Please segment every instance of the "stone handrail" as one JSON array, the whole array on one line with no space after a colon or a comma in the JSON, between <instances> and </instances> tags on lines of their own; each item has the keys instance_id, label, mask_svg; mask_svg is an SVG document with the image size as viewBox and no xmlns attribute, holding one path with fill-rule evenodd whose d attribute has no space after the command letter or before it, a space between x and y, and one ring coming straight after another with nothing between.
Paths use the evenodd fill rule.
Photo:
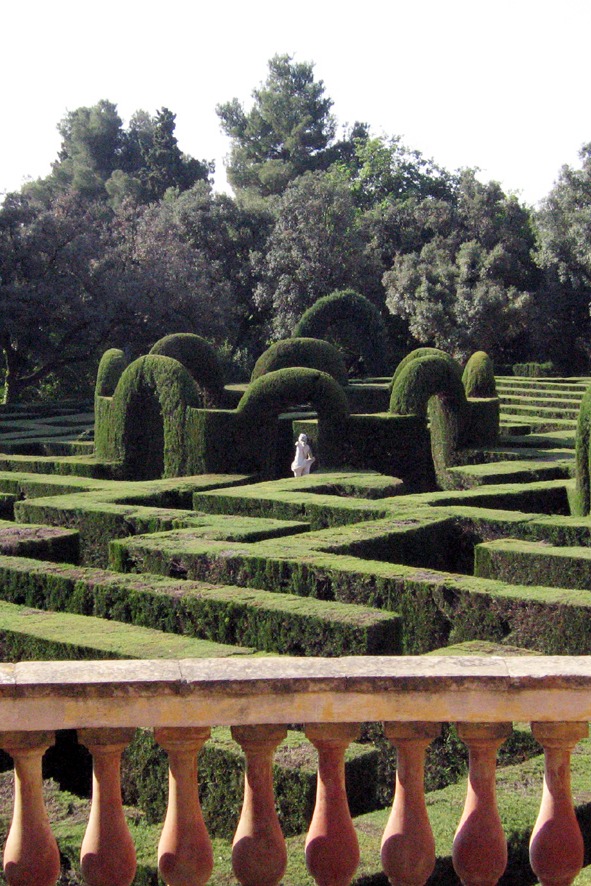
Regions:
<instances>
[{"instance_id":1,"label":"stone handrail","mask_svg":"<svg viewBox=\"0 0 591 886\"><path fill-rule=\"evenodd\" d=\"M120 758L136 727L151 727L169 758L169 802L159 847L159 869L167 886L201 886L209 881L213 870L212 848L198 801L197 756L213 725L229 725L246 758L244 803L233 844L233 868L242 886L278 886L287 864L285 845L274 807L272 764L274 752L285 736L287 723L302 723L319 756L316 805L306 841L306 863L318 886L348 886L355 873L360 855L345 792L344 753L357 734L359 721L385 721L385 733L398 752L395 798L382 843L382 865L393 886L422 886L435 866L434 843L425 805L423 785L424 753L443 722L457 722L459 734L469 749L469 779L465 806L454 841L452 862L465 886L494 886L506 868L507 848L495 801L496 752L509 733L511 721L528 721L545 752L545 774L541 806L530 844L531 865L543 886L569 886L583 864L583 843L574 812L570 788L570 755L577 741L586 736L591 713L591 657L510 657L253 658L169 661L36 662L0 665L0 744L15 762L15 799L13 819L4 854L5 878L10 885L53 886L59 874L59 854L43 804L41 760L55 729L74 728L93 756L93 794L89 821L81 852L81 868L86 882L95 886L128 886L135 876L135 851L123 813L120 786Z\"/></svg>"}]
</instances>

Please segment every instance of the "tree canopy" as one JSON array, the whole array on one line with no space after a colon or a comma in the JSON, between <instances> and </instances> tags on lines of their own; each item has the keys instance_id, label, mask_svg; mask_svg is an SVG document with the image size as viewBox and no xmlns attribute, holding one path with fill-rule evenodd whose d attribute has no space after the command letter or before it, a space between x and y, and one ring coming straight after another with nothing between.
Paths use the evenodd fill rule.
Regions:
<instances>
[{"instance_id":1,"label":"tree canopy","mask_svg":"<svg viewBox=\"0 0 591 886\"><path fill-rule=\"evenodd\" d=\"M235 189L252 189L265 196L283 193L288 184L303 173L327 168L336 157L328 148L335 143L336 123L331 113L333 101L326 96L323 82L314 80L314 66L306 62L294 62L290 55L276 55L269 62L269 73L266 81L253 91L253 107L247 112L237 98L217 106L217 111L223 130L231 139L230 160L227 169L229 181Z\"/></svg>"},{"instance_id":2,"label":"tree canopy","mask_svg":"<svg viewBox=\"0 0 591 886\"><path fill-rule=\"evenodd\" d=\"M57 126L62 140L57 160L52 164L52 172L47 178L28 185L26 189L38 196L74 191L89 199L108 198L118 204L128 196L139 202L150 202L160 200L170 187L182 192L200 180L207 181L213 170L213 164L184 155L179 149L175 133L175 114L164 107L153 116L141 110L132 117L129 127L125 129L114 103L102 99L94 106L82 107L67 113Z\"/></svg>"},{"instance_id":3,"label":"tree canopy","mask_svg":"<svg viewBox=\"0 0 591 886\"><path fill-rule=\"evenodd\" d=\"M314 64L278 54L269 61L266 80L253 90L250 108L235 99L217 106L221 127L231 140L228 174L235 195L213 192L213 164L184 153L177 142L175 114L165 106L154 113L138 110L125 125L114 103L106 100L67 112L58 126L62 144L49 175L6 197L0 207L0 336L7 396L38 395L45 389L69 393L93 378L98 358L106 347L124 349L126 361L147 350L160 336L188 332L207 339L230 368L228 377L247 379L257 358L272 341L290 336L303 313L333 291L353 289L372 304L386 325L391 364L417 346L438 346L461 358L483 349L497 362L553 360L564 373L589 372L591 341L591 143L582 147L580 167L565 167L537 213L494 182L482 182L473 169L449 171L405 144L399 135L375 135L366 123L339 126L323 82L315 77Z\"/></svg>"}]
</instances>

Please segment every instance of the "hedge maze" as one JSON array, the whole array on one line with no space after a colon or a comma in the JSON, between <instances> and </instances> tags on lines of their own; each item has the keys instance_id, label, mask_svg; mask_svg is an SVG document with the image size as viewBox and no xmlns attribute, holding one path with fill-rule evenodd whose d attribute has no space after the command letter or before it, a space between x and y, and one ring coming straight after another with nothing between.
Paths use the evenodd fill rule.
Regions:
<instances>
[{"instance_id":1,"label":"hedge maze","mask_svg":"<svg viewBox=\"0 0 591 886\"><path fill-rule=\"evenodd\" d=\"M487 354L475 354L464 370L436 349L423 349L405 360L393 377L347 383L331 348L291 341L267 355L248 386L223 389L213 354L190 336L171 336L129 366L120 350L105 353L98 375L94 410L86 403L1 409L0 420L0 646L4 660L51 658L168 658L196 656L422 654L453 647L454 653L590 654L591 641L591 517L589 513L589 379L495 379ZM210 832L226 838L238 814L241 759L226 733L221 732L207 747L201 767ZM358 816L386 806L391 791L392 761L374 725L352 749L348 765L353 809ZM303 736L293 731L277 762L279 811L287 834L304 832L313 794L313 766L303 762ZM131 747L124 775L126 798L142 807L148 823L162 820L164 759L146 732ZM294 440L301 431L308 433L320 469L301 479L289 476ZM156 883L153 869L140 867L137 882ZM375 870L362 869L362 883L384 882ZM442 843L438 882L445 883L446 851ZM287 884L310 883L305 874L293 874ZM514 863L519 871L519 838L514 836ZM586 800L578 811L589 818L591 806Z\"/></svg>"}]
</instances>

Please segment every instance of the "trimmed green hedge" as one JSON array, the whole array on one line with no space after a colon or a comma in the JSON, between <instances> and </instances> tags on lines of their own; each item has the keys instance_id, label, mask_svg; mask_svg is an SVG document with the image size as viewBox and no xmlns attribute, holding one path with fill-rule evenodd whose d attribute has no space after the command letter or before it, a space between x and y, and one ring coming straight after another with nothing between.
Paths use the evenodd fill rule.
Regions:
<instances>
[{"instance_id":1,"label":"trimmed green hedge","mask_svg":"<svg viewBox=\"0 0 591 886\"><path fill-rule=\"evenodd\" d=\"M550 361L539 363L540 362L517 363L512 365L512 371L514 376L533 378L543 378L558 377L559 373L556 366Z\"/></svg>"},{"instance_id":2,"label":"trimmed green hedge","mask_svg":"<svg viewBox=\"0 0 591 886\"><path fill-rule=\"evenodd\" d=\"M0 661L127 659L173 659L226 657L236 655L250 655L256 650L177 634L165 634L159 627L148 628L76 614L49 612L0 601Z\"/></svg>"},{"instance_id":3,"label":"trimmed green hedge","mask_svg":"<svg viewBox=\"0 0 591 886\"><path fill-rule=\"evenodd\" d=\"M573 503L573 513L583 516L591 513L591 468L590 464L591 456L591 385L586 391L581 402L576 434L576 449L575 464L576 490Z\"/></svg>"},{"instance_id":4,"label":"trimmed green hedge","mask_svg":"<svg viewBox=\"0 0 591 886\"><path fill-rule=\"evenodd\" d=\"M452 362L439 356L422 356L408 361L393 382L391 394L389 412L404 415L412 414L424 418L429 414L431 438L431 449L435 471L439 484L447 487L446 469L457 462L459 449L463 445L468 421L468 407L462 381Z\"/></svg>"},{"instance_id":5,"label":"trimmed green hedge","mask_svg":"<svg viewBox=\"0 0 591 886\"><path fill-rule=\"evenodd\" d=\"M242 808L244 788L244 756L239 745L231 739L230 729L215 728L199 756L199 791L201 804L210 835L232 839ZM276 806L283 833L288 836L302 833L307 829L314 809L316 785L317 757L315 750L302 733L289 731L287 738L276 751L273 769ZM139 729L132 743L125 752L122 768L122 789L124 802L138 805L151 823L161 822L166 814L168 767L167 755L155 742L151 731ZM352 815L357 815L377 808L377 752L373 747L352 743L344 756L348 799Z\"/></svg>"},{"instance_id":6,"label":"trimmed green hedge","mask_svg":"<svg viewBox=\"0 0 591 886\"><path fill-rule=\"evenodd\" d=\"M249 385L236 410L243 419L253 424L254 428L267 424L289 408L299 404L310 403L318 413L319 419L339 423L344 421L349 414L348 401L342 388L328 373L302 367L296 367L277 370L265 374Z\"/></svg>"},{"instance_id":7,"label":"trimmed green hedge","mask_svg":"<svg viewBox=\"0 0 591 886\"><path fill-rule=\"evenodd\" d=\"M112 396L116 388L118 382L127 365L127 360L123 351L119 349L113 348L108 350L103 354L98 367L95 388L95 398L100 397L108 397Z\"/></svg>"},{"instance_id":8,"label":"trimmed green hedge","mask_svg":"<svg viewBox=\"0 0 591 886\"><path fill-rule=\"evenodd\" d=\"M399 620L397 616L363 607L316 601L304 601L300 598L246 590L239 588L184 581L182 563L178 565L174 579L143 572L141 577L102 570L63 566L25 559L0 556L0 597L6 601L23 605L95 616L225 644L253 647L259 650L295 655L396 654L401 648Z\"/></svg>"},{"instance_id":9,"label":"trimmed green hedge","mask_svg":"<svg viewBox=\"0 0 591 886\"><path fill-rule=\"evenodd\" d=\"M0 553L4 555L27 557L57 562L77 563L79 558L79 534L77 530L44 525L26 524L18 524L11 521L0 520Z\"/></svg>"},{"instance_id":10,"label":"trimmed green hedge","mask_svg":"<svg viewBox=\"0 0 591 886\"><path fill-rule=\"evenodd\" d=\"M378 308L366 298L351 289L334 292L317 300L302 316L292 333L294 337L311 337L343 343L348 350L352 348L360 354L364 364L364 375L383 375L386 369L386 358L388 351L388 340L385 326Z\"/></svg>"},{"instance_id":11,"label":"trimmed green hedge","mask_svg":"<svg viewBox=\"0 0 591 886\"><path fill-rule=\"evenodd\" d=\"M472 398L496 398L497 396L493 362L486 352L482 351L476 351L469 359L464 369L462 379L467 397Z\"/></svg>"},{"instance_id":12,"label":"trimmed green hedge","mask_svg":"<svg viewBox=\"0 0 591 886\"><path fill-rule=\"evenodd\" d=\"M390 383L390 391L403 370L411 363L415 360L427 357L439 357L447 362L451 369L461 378L462 376L462 370L460 364L450 355L446 352L440 349L432 347L420 347L410 352L401 360L396 369Z\"/></svg>"},{"instance_id":13,"label":"trimmed green hedge","mask_svg":"<svg viewBox=\"0 0 591 886\"><path fill-rule=\"evenodd\" d=\"M186 429L188 408L199 406L199 399L195 383L186 368L169 356L147 355L133 362L122 374L112 399L110 422L112 426L113 459L121 462L124 475L131 479L149 479L159 477L173 477L193 473L192 453Z\"/></svg>"},{"instance_id":14,"label":"trimmed green hedge","mask_svg":"<svg viewBox=\"0 0 591 886\"><path fill-rule=\"evenodd\" d=\"M553 547L544 542L529 542L517 539L505 538L478 545L475 549L475 575L522 585L546 585L558 588L574 588L591 590L591 547Z\"/></svg>"},{"instance_id":15,"label":"trimmed green hedge","mask_svg":"<svg viewBox=\"0 0 591 886\"><path fill-rule=\"evenodd\" d=\"M344 389L348 400L351 413L358 414L363 414L386 413L388 410L390 395L389 386L385 383L357 383L350 384Z\"/></svg>"},{"instance_id":16,"label":"trimmed green hedge","mask_svg":"<svg viewBox=\"0 0 591 886\"><path fill-rule=\"evenodd\" d=\"M166 336L155 343L149 353L157 355L167 356L176 360L186 368L198 387L202 401L199 405L208 408L221 405L223 396L224 382L222 366L215 349L207 340L197 335L189 333L177 333Z\"/></svg>"},{"instance_id":17,"label":"trimmed green hedge","mask_svg":"<svg viewBox=\"0 0 591 886\"><path fill-rule=\"evenodd\" d=\"M343 426L321 426L317 431L310 434L317 446L314 451L322 468L327 466L340 470L378 471L386 475L398 477L404 481L406 491L424 491L435 488L435 477L430 446L430 438L424 419L411 415L395 415L385 413L369 415L351 415ZM309 433L311 422L294 422L294 432L301 430Z\"/></svg>"},{"instance_id":18,"label":"trimmed green hedge","mask_svg":"<svg viewBox=\"0 0 591 886\"><path fill-rule=\"evenodd\" d=\"M294 367L306 367L319 370L328 373L342 386L346 386L348 381L346 368L342 357L338 350L328 342L321 339L300 337L285 339L274 343L258 358L251 375L251 382L256 381L260 376L279 369Z\"/></svg>"},{"instance_id":19,"label":"trimmed green hedge","mask_svg":"<svg viewBox=\"0 0 591 886\"><path fill-rule=\"evenodd\" d=\"M463 436L463 443L469 447L480 447L498 444L500 419L500 400L496 397L485 399L467 399L467 418Z\"/></svg>"}]
</instances>

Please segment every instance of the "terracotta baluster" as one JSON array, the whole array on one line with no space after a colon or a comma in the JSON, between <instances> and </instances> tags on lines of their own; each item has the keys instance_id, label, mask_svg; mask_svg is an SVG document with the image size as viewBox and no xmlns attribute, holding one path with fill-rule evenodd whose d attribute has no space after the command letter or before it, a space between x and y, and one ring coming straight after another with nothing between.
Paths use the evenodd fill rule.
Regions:
<instances>
[{"instance_id":1,"label":"terracotta baluster","mask_svg":"<svg viewBox=\"0 0 591 886\"><path fill-rule=\"evenodd\" d=\"M511 723L459 723L458 728L459 737L467 744L469 752L469 771L467 795L463 813L454 838L452 856L454 867L464 886L494 886L503 873L507 863L507 846L496 804L496 789L495 774L497 750L511 733Z\"/></svg>"},{"instance_id":2,"label":"terracotta baluster","mask_svg":"<svg viewBox=\"0 0 591 886\"><path fill-rule=\"evenodd\" d=\"M273 788L273 755L278 745L285 739L287 732L284 726L258 725L232 727L232 736L241 745L246 757L244 800L240 820L233 840L232 864L236 879L244 886L276 886L282 879L287 863L285 843L275 808Z\"/></svg>"},{"instance_id":3,"label":"terracotta baluster","mask_svg":"<svg viewBox=\"0 0 591 886\"><path fill-rule=\"evenodd\" d=\"M435 844L426 808L424 794L424 765L426 748L440 732L440 724L421 722L411 723L393 722L384 724L385 735L397 749L397 765L395 794L391 813L382 840L381 856L383 868L392 886L423 886L433 871L435 863Z\"/></svg>"},{"instance_id":4,"label":"terracotta baluster","mask_svg":"<svg viewBox=\"0 0 591 886\"><path fill-rule=\"evenodd\" d=\"M545 761L544 785L540 811L530 841L530 859L532 868L543 886L569 886L578 874L583 864L584 854L583 840L573 807L570 780L570 761L571 753L577 742L588 735L588 724L580 722L560 722L556 723L532 723L532 731L535 738L544 747Z\"/></svg>"},{"instance_id":5,"label":"terracotta baluster","mask_svg":"<svg viewBox=\"0 0 591 886\"><path fill-rule=\"evenodd\" d=\"M155 739L167 752L169 759L169 794L167 812L159 844L159 870L167 886L204 886L210 878L213 868L213 852L211 842L204 822L198 794L198 777L197 754L210 736L210 728L167 728L155 729Z\"/></svg>"},{"instance_id":6,"label":"terracotta baluster","mask_svg":"<svg viewBox=\"0 0 591 886\"><path fill-rule=\"evenodd\" d=\"M359 862L359 850L357 837L349 811L345 785L344 755L348 745L359 736L359 725L349 723L313 724L306 726L306 735L318 750L319 760L315 809L306 840L306 861L308 869L318 886L349 886Z\"/></svg>"},{"instance_id":7,"label":"terracotta baluster","mask_svg":"<svg viewBox=\"0 0 591 886\"><path fill-rule=\"evenodd\" d=\"M136 867L135 850L122 807L120 773L120 764L122 752L133 737L135 729L95 728L78 730L78 739L93 755L93 785L91 810L88 824L81 848L81 871L86 882L91 886L129 886L134 879Z\"/></svg>"},{"instance_id":8,"label":"terracotta baluster","mask_svg":"<svg viewBox=\"0 0 591 886\"><path fill-rule=\"evenodd\" d=\"M12 756L14 763L15 788L13 817L4 852L4 872L8 886L54 886L60 872L60 859L58 847L51 831L43 799L42 758L45 751L55 742L54 732L9 732L0 734L0 747Z\"/></svg>"}]
</instances>

